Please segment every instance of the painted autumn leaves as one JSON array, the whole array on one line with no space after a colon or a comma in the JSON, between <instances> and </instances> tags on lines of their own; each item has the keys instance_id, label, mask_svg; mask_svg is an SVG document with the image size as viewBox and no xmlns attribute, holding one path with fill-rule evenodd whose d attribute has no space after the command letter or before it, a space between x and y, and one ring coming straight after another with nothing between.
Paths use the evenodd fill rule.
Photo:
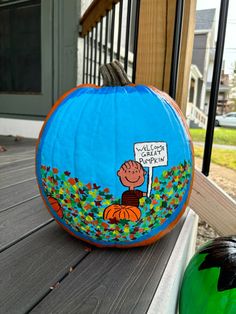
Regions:
<instances>
[{"instance_id":1,"label":"painted autumn leaves","mask_svg":"<svg viewBox=\"0 0 236 314\"><path fill-rule=\"evenodd\" d=\"M89 183L85 184L77 178L71 177L71 173L67 171L62 172L58 169L43 165L41 167L42 185L51 206L51 211L75 232L86 235L96 240L123 242L138 239L162 225L175 211L182 200L187 190L189 181L191 178L191 164L185 161L168 170L163 171L159 178L155 177L152 186L152 192L149 198L143 196L139 202L139 207L141 211L141 218L136 222L125 219L117 221L116 219L104 220L103 215L105 208L113 204L120 204L120 199L115 197L110 191L108 187L102 187L96 183ZM59 204L54 203L55 199Z\"/></svg>"}]
</instances>

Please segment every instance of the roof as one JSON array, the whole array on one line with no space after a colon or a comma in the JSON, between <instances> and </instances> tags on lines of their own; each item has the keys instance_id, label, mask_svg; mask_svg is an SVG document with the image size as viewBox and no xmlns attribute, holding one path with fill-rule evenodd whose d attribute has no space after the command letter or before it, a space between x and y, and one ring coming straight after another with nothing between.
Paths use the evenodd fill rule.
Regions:
<instances>
[{"instance_id":1,"label":"roof","mask_svg":"<svg viewBox=\"0 0 236 314\"><path fill-rule=\"evenodd\" d=\"M192 59L192 64L195 64L203 75L204 76L205 76L206 68L205 64L207 43L207 38L208 40L207 34L195 34L194 39L194 43Z\"/></svg>"},{"instance_id":2,"label":"roof","mask_svg":"<svg viewBox=\"0 0 236 314\"><path fill-rule=\"evenodd\" d=\"M199 69L197 65L195 64L191 64L191 73L196 77L200 79L202 79L202 74Z\"/></svg>"},{"instance_id":3,"label":"roof","mask_svg":"<svg viewBox=\"0 0 236 314\"><path fill-rule=\"evenodd\" d=\"M196 11L196 21L195 30L205 30L212 29L215 16L216 9L214 8L211 9L199 10Z\"/></svg>"}]
</instances>

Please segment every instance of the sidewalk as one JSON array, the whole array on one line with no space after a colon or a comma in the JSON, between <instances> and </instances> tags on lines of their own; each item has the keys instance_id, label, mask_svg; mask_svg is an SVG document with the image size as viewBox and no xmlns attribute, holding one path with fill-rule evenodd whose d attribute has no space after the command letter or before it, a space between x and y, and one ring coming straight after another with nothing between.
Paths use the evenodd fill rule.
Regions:
<instances>
[{"instance_id":1,"label":"sidewalk","mask_svg":"<svg viewBox=\"0 0 236 314\"><path fill-rule=\"evenodd\" d=\"M236 200L236 171L217 164L211 163L210 167L210 171L209 178L212 180L227 193L234 199ZM195 166L199 169L203 168L202 167L202 159L197 157L195 157Z\"/></svg>"},{"instance_id":2,"label":"sidewalk","mask_svg":"<svg viewBox=\"0 0 236 314\"><path fill-rule=\"evenodd\" d=\"M214 144L213 145L214 148L218 148L228 150L226 149L231 150L236 150L236 146L230 145ZM193 144L197 146L201 146L204 147L204 142L193 142Z\"/></svg>"}]
</instances>

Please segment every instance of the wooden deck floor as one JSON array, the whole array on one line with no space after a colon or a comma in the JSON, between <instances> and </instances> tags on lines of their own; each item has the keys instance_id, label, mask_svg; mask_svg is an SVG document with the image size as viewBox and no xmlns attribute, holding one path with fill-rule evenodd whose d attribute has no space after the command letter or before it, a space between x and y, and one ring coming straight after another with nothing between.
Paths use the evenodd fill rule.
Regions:
<instances>
[{"instance_id":1,"label":"wooden deck floor","mask_svg":"<svg viewBox=\"0 0 236 314\"><path fill-rule=\"evenodd\" d=\"M146 313L152 301L183 224L184 218L173 231L155 244L148 247L122 250L118 249L98 249L90 246L72 237L59 227L48 213L41 199L36 183L34 171L34 149L35 141L25 139L17 142L11 137L0 137L0 144L6 147L7 151L0 154L0 269L1 273L0 286L0 313L113 313ZM155 313L162 313L160 310Z\"/></svg>"}]
</instances>

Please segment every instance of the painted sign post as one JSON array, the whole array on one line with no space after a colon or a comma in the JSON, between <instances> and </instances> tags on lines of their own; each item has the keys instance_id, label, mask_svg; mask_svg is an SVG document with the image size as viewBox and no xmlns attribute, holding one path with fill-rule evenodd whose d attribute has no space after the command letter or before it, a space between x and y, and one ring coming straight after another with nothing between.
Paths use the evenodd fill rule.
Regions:
<instances>
[{"instance_id":1,"label":"painted sign post","mask_svg":"<svg viewBox=\"0 0 236 314\"><path fill-rule=\"evenodd\" d=\"M147 196L149 197L151 192L152 184L152 179L153 167L164 166L166 166L168 162L167 147L167 143L165 142L145 142L141 143L135 143L134 146L135 160L139 162L143 167L148 167L148 187Z\"/></svg>"}]
</instances>

